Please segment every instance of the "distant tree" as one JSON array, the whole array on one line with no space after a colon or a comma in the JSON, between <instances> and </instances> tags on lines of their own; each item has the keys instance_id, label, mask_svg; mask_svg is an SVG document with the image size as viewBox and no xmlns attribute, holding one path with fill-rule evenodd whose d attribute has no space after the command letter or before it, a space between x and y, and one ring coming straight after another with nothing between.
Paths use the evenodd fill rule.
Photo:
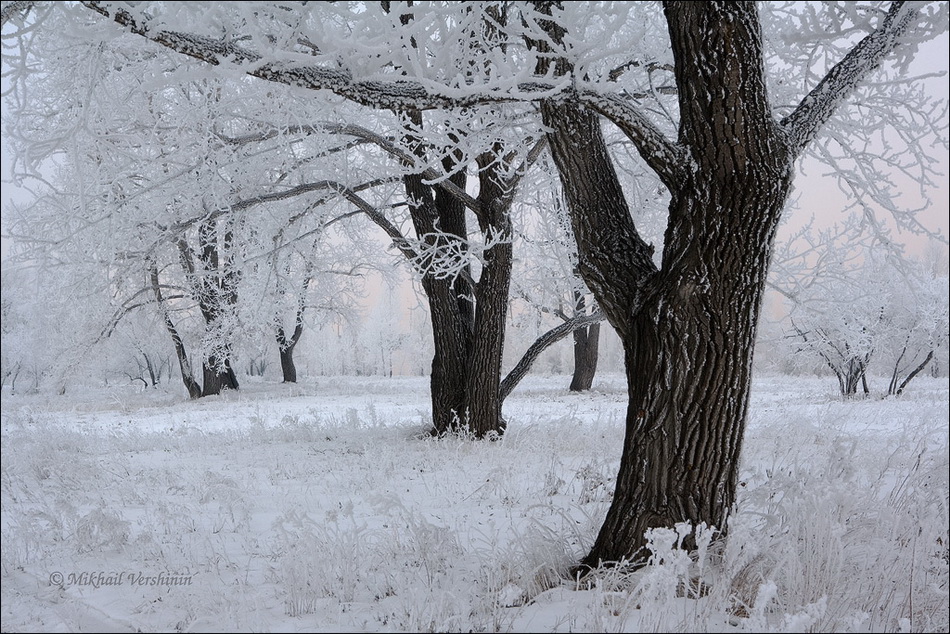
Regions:
<instances>
[{"instance_id":1,"label":"distant tree","mask_svg":"<svg viewBox=\"0 0 950 634\"><path fill-rule=\"evenodd\" d=\"M945 273L935 274L932 268L906 255L892 243L889 253L874 245L874 237L857 233L855 227L836 228L813 232L807 226L783 246L780 271L785 277L773 276L773 284L785 297L794 338L799 340L798 353L818 357L835 373L842 396L853 397L860 390L869 395L869 371L873 366L888 377L887 395L900 394L914 377L920 374L947 343L947 278Z\"/></svg>"}]
</instances>

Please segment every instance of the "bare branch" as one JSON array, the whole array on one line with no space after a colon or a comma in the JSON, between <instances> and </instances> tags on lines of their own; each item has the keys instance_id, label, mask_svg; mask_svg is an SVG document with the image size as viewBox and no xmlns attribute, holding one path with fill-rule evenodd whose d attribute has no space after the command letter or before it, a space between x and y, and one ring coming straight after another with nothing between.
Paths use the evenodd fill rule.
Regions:
<instances>
[{"instance_id":1,"label":"bare branch","mask_svg":"<svg viewBox=\"0 0 950 634\"><path fill-rule=\"evenodd\" d=\"M555 343L578 329L605 320L606 316L602 311L598 310L588 315L582 315L569 319L543 334L531 345L516 365L505 377L502 381L499 388L500 398L503 401L526 375L535 361L542 352Z\"/></svg>"}]
</instances>

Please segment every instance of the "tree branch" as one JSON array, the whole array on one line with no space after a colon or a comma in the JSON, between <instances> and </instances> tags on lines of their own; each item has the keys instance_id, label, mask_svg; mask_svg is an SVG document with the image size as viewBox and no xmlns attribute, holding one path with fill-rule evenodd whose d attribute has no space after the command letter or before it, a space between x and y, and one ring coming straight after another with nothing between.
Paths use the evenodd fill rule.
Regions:
<instances>
[{"instance_id":1,"label":"tree branch","mask_svg":"<svg viewBox=\"0 0 950 634\"><path fill-rule=\"evenodd\" d=\"M893 3L878 28L863 39L840 61L836 64L820 82L780 124L787 134L792 153L797 156L812 140L821 128L837 110L843 100L847 98L863 80L867 78L898 45L901 38L913 25L919 13L915 3L900 1Z\"/></svg>"},{"instance_id":2,"label":"tree branch","mask_svg":"<svg viewBox=\"0 0 950 634\"><path fill-rule=\"evenodd\" d=\"M499 392L500 400L503 402L520 381L526 376L533 364L543 351L555 343L580 328L603 321L606 317L602 311L598 310L588 315L581 315L570 319L541 335L528 349L512 370L505 376L500 385Z\"/></svg>"},{"instance_id":3,"label":"tree branch","mask_svg":"<svg viewBox=\"0 0 950 634\"><path fill-rule=\"evenodd\" d=\"M0 26L4 26L11 19L16 15L24 18L31 11L35 4L34 1L19 0L11 2L5 4L0 11Z\"/></svg>"},{"instance_id":4,"label":"tree branch","mask_svg":"<svg viewBox=\"0 0 950 634\"><path fill-rule=\"evenodd\" d=\"M328 122L317 123L295 126L282 130L273 129L238 137L221 137L223 141L232 144L242 144L267 140L276 136L283 131L291 133L307 132L351 136L362 141L373 144L408 167L416 167L416 157L410 152L399 147L394 141L387 137L357 125ZM479 202L442 174L430 166L421 171L421 176L431 184L438 186L457 199L476 214L481 211ZM525 162L525 169L536 160L543 147L534 147Z\"/></svg>"},{"instance_id":5,"label":"tree branch","mask_svg":"<svg viewBox=\"0 0 950 634\"><path fill-rule=\"evenodd\" d=\"M905 378L896 391L896 395L901 395L909 382L919 374L934 357L934 350L930 350L924 360Z\"/></svg>"},{"instance_id":6,"label":"tree branch","mask_svg":"<svg viewBox=\"0 0 950 634\"><path fill-rule=\"evenodd\" d=\"M496 91L474 92L461 96L452 96L431 91L420 83L402 78L390 81L356 80L349 71L288 62L266 62L261 54L229 42L204 36L152 28L147 19L139 19L123 8L111 8L110 3L93 0L83 0L81 4L125 27L134 33L175 51L214 65L232 65L252 76L277 83L313 90L325 89L356 103L376 109L403 110L422 110L464 108L487 103L520 102L554 96L566 88L567 83L553 84L542 81L523 82L518 85L515 94Z\"/></svg>"},{"instance_id":7,"label":"tree branch","mask_svg":"<svg viewBox=\"0 0 950 634\"><path fill-rule=\"evenodd\" d=\"M620 95L604 93L588 90L580 93L580 99L586 105L608 119L620 128L634 144L644 161L653 169L668 188L673 189L682 181L681 170L685 153L682 147L671 141L636 107L626 98Z\"/></svg>"}]
</instances>

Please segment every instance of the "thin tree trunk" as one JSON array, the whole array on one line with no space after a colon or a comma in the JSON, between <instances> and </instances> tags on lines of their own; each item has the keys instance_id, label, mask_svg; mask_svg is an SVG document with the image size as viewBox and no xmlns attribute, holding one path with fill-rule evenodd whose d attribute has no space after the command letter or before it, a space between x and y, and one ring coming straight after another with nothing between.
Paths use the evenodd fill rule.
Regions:
<instances>
[{"instance_id":1,"label":"thin tree trunk","mask_svg":"<svg viewBox=\"0 0 950 634\"><path fill-rule=\"evenodd\" d=\"M194 378L190 362L183 342L172 319L162 293L158 275L157 267L152 266L150 272L150 280L154 296L161 311L166 328L172 340L179 366L183 383L191 399L196 399L202 396L201 387Z\"/></svg>"},{"instance_id":2,"label":"thin tree trunk","mask_svg":"<svg viewBox=\"0 0 950 634\"><path fill-rule=\"evenodd\" d=\"M930 350L925 358L900 384L895 393L898 395L902 394L904 390L911 380L917 376L927 365L934 357L934 351Z\"/></svg>"},{"instance_id":3,"label":"thin tree trunk","mask_svg":"<svg viewBox=\"0 0 950 634\"><path fill-rule=\"evenodd\" d=\"M158 382L153 364L150 358L147 353L142 353L145 361L146 366L149 376L152 387L156 387Z\"/></svg>"},{"instance_id":4,"label":"thin tree trunk","mask_svg":"<svg viewBox=\"0 0 950 634\"><path fill-rule=\"evenodd\" d=\"M285 348L279 348L279 356L282 373L282 381L285 383L296 383L297 379L296 367L293 358L294 346L292 345Z\"/></svg>"}]
</instances>

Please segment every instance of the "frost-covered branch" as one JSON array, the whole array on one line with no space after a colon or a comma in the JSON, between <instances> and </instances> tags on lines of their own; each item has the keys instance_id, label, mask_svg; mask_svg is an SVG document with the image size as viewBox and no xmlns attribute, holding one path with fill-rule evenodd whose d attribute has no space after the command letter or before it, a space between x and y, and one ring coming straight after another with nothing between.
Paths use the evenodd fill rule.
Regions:
<instances>
[{"instance_id":1,"label":"frost-covered branch","mask_svg":"<svg viewBox=\"0 0 950 634\"><path fill-rule=\"evenodd\" d=\"M672 187L682 178L681 171L684 154L683 149L669 139L647 118L642 109L633 104L629 99L621 95L591 91L580 92L580 97L583 102L618 126L635 145L644 160L660 177L668 187Z\"/></svg>"},{"instance_id":2,"label":"frost-covered branch","mask_svg":"<svg viewBox=\"0 0 950 634\"><path fill-rule=\"evenodd\" d=\"M816 135L823 125L835 114L841 104L870 73L875 70L900 42L902 36L914 25L919 13L918 3L898 1L893 3L877 29L859 42L842 60L835 65L812 91L805 97L794 111L780 123L786 131L791 150L794 155L800 154Z\"/></svg>"},{"instance_id":3,"label":"frost-covered branch","mask_svg":"<svg viewBox=\"0 0 950 634\"><path fill-rule=\"evenodd\" d=\"M235 138L223 137L226 142L238 145L270 139L281 133L307 132L351 136L364 142L373 144L408 167L416 166L417 158L412 153L400 147L389 138L358 125L326 122L298 126L284 130L272 129ZM460 201L476 214L480 213L480 205L475 199L432 167L425 167L421 173L422 177L432 184L437 184ZM531 162L536 159L542 147L528 156Z\"/></svg>"},{"instance_id":4,"label":"frost-covered branch","mask_svg":"<svg viewBox=\"0 0 950 634\"><path fill-rule=\"evenodd\" d=\"M437 92L417 81L400 77L389 81L356 79L349 70L285 61L267 61L263 55L230 42L205 36L155 28L150 25L148 19L106 2L86 0L83 5L127 28L134 33L175 51L214 65L230 65L239 68L248 74L265 80L301 88L317 90L329 90L356 103L378 109L407 110L456 109L488 103L524 101L554 96L566 88L566 84L541 81L520 82L511 92L471 90Z\"/></svg>"},{"instance_id":5,"label":"frost-covered branch","mask_svg":"<svg viewBox=\"0 0 950 634\"><path fill-rule=\"evenodd\" d=\"M0 26L6 25L7 22L15 16L23 17L26 16L36 3L30 0L19 0L11 2L4 2L2 8L0 8Z\"/></svg>"}]
</instances>

